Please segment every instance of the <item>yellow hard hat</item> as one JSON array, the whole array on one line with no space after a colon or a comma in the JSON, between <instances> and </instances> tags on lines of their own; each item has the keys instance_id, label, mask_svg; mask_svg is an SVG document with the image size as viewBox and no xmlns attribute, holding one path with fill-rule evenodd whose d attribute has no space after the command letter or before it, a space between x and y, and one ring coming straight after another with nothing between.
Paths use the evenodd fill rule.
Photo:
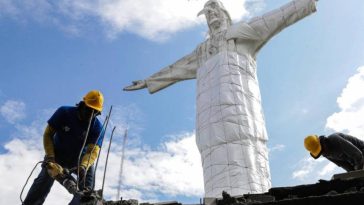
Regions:
<instances>
[{"instance_id":1,"label":"yellow hard hat","mask_svg":"<svg viewBox=\"0 0 364 205\"><path fill-rule=\"evenodd\" d=\"M84 96L83 100L87 106L101 112L103 108L103 104L104 98L101 92L97 90L93 90L89 92Z\"/></svg>"},{"instance_id":2,"label":"yellow hard hat","mask_svg":"<svg viewBox=\"0 0 364 205\"><path fill-rule=\"evenodd\" d=\"M310 152L312 157L317 158L320 156L322 148L321 147L320 141L318 136L316 135L308 135L304 140L304 145L306 149Z\"/></svg>"}]
</instances>

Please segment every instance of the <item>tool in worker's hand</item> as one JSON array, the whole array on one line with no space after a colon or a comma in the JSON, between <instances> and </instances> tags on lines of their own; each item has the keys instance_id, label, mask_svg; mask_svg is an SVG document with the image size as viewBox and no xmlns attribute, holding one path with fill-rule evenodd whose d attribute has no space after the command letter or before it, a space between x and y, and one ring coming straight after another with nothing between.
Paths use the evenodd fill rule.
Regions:
<instances>
[{"instance_id":1,"label":"tool in worker's hand","mask_svg":"<svg viewBox=\"0 0 364 205\"><path fill-rule=\"evenodd\" d=\"M46 164L48 174L66 188L67 191L72 194L76 194L77 190L78 192L77 186L77 182L71 174L72 173L72 169L70 170L66 168L64 168L60 165L56 163L52 162L48 162L47 165Z\"/></svg>"},{"instance_id":2,"label":"tool in worker's hand","mask_svg":"<svg viewBox=\"0 0 364 205\"><path fill-rule=\"evenodd\" d=\"M72 175L72 173L76 172L77 168L67 169L68 168L63 168L59 165L55 163L50 163L47 165L47 169L49 166L48 172L51 176L66 188L66 189L70 194L77 195L80 197L81 203L83 205L93 204L93 205L103 201L102 200L102 199L96 191L92 191L92 187L86 187L80 191L77 187L77 181ZM81 182L85 179L80 178L79 181Z\"/></svg>"}]
</instances>

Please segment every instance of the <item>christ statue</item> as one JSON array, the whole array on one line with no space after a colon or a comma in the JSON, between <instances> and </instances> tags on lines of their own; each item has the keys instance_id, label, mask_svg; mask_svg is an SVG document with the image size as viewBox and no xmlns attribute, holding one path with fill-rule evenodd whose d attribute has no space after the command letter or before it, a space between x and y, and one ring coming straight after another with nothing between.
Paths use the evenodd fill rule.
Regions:
<instances>
[{"instance_id":1,"label":"christ statue","mask_svg":"<svg viewBox=\"0 0 364 205\"><path fill-rule=\"evenodd\" d=\"M154 93L177 82L190 79L197 79L196 108L196 138L197 146L201 155L204 179L205 197L220 197L223 190L234 196L249 193L259 193L266 192L271 186L271 181L268 158L267 142L268 138L265 123L257 75L256 57L260 49L275 35L285 28L316 11L316 0L295 0L277 9L258 17L253 18L247 22L243 21L233 24L229 14L220 1L216 0L210 0L205 3L203 10L197 15L204 14L206 18L209 31L209 36L205 41L198 45L194 51L172 64L143 80L133 81L132 85L125 87L124 91L129 91L147 88L150 93Z\"/></svg>"}]
</instances>

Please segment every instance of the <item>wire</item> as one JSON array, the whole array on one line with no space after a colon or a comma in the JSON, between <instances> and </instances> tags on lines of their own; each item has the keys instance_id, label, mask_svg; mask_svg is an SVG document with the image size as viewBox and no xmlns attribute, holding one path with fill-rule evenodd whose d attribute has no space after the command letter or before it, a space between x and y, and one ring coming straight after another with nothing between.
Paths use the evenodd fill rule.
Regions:
<instances>
[{"instance_id":1,"label":"wire","mask_svg":"<svg viewBox=\"0 0 364 205\"><path fill-rule=\"evenodd\" d=\"M28 182L34 171L38 165L39 164L45 162L43 161L39 161L39 163L38 161L32 170L25 183L21 191L20 196L20 200L22 203L23 205L24 203L22 199L22 195L25 188Z\"/></svg>"}]
</instances>

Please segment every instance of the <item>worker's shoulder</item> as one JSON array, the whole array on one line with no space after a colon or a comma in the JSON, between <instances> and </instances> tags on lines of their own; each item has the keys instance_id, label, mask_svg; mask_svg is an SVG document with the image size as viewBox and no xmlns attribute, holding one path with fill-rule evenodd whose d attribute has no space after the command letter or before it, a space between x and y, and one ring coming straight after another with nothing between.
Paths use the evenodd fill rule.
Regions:
<instances>
[{"instance_id":1,"label":"worker's shoulder","mask_svg":"<svg viewBox=\"0 0 364 205\"><path fill-rule=\"evenodd\" d=\"M349 140L357 140L357 138L351 135L339 132L337 132L332 134L329 136L335 137L339 137Z\"/></svg>"},{"instance_id":2,"label":"worker's shoulder","mask_svg":"<svg viewBox=\"0 0 364 205\"><path fill-rule=\"evenodd\" d=\"M329 138L344 137L348 136L349 135L340 132L336 132L334 133L333 133L326 137Z\"/></svg>"},{"instance_id":3,"label":"worker's shoulder","mask_svg":"<svg viewBox=\"0 0 364 205\"><path fill-rule=\"evenodd\" d=\"M338 141L347 140L343 133L336 132L336 133L331 134L328 136L326 138L327 141L332 141L330 142L334 141Z\"/></svg>"},{"instance_id":4,"label":"worker's shoulder","mask_svg":"<svg viewBox=\"0 0 364 205\"><path fill-rule=\"evenodd\" d=\"M76 114L77 112L77 107L73 106L61 106L56 110L56 114L59 115L65 115Z\"/></svg>"},{"instance_id":5,"label":"worker's shoulder","mask_svg":"<svg viewBox=\"0 0 364 205\"><path fill-rule=\"evenodd\" d=\"M56 110L63 111L76 111L77 109L77 107L73 106L61 106Z\"/></svg>"},{"instance_id":6,"label":"worker's shoulder","mask_svg":"<svg viewBox=\"0 0 364 205\"><path fill-rule=\"evenodd\" d=\"M336 141L337 142L347 141L354 144L355 145L359 145L363 147L364 147L364 141L361 140L351 135L343 133L337 132L338 133L334 133L328 136L327 139L332 142Z\"/></svg>"}]
</instances>

